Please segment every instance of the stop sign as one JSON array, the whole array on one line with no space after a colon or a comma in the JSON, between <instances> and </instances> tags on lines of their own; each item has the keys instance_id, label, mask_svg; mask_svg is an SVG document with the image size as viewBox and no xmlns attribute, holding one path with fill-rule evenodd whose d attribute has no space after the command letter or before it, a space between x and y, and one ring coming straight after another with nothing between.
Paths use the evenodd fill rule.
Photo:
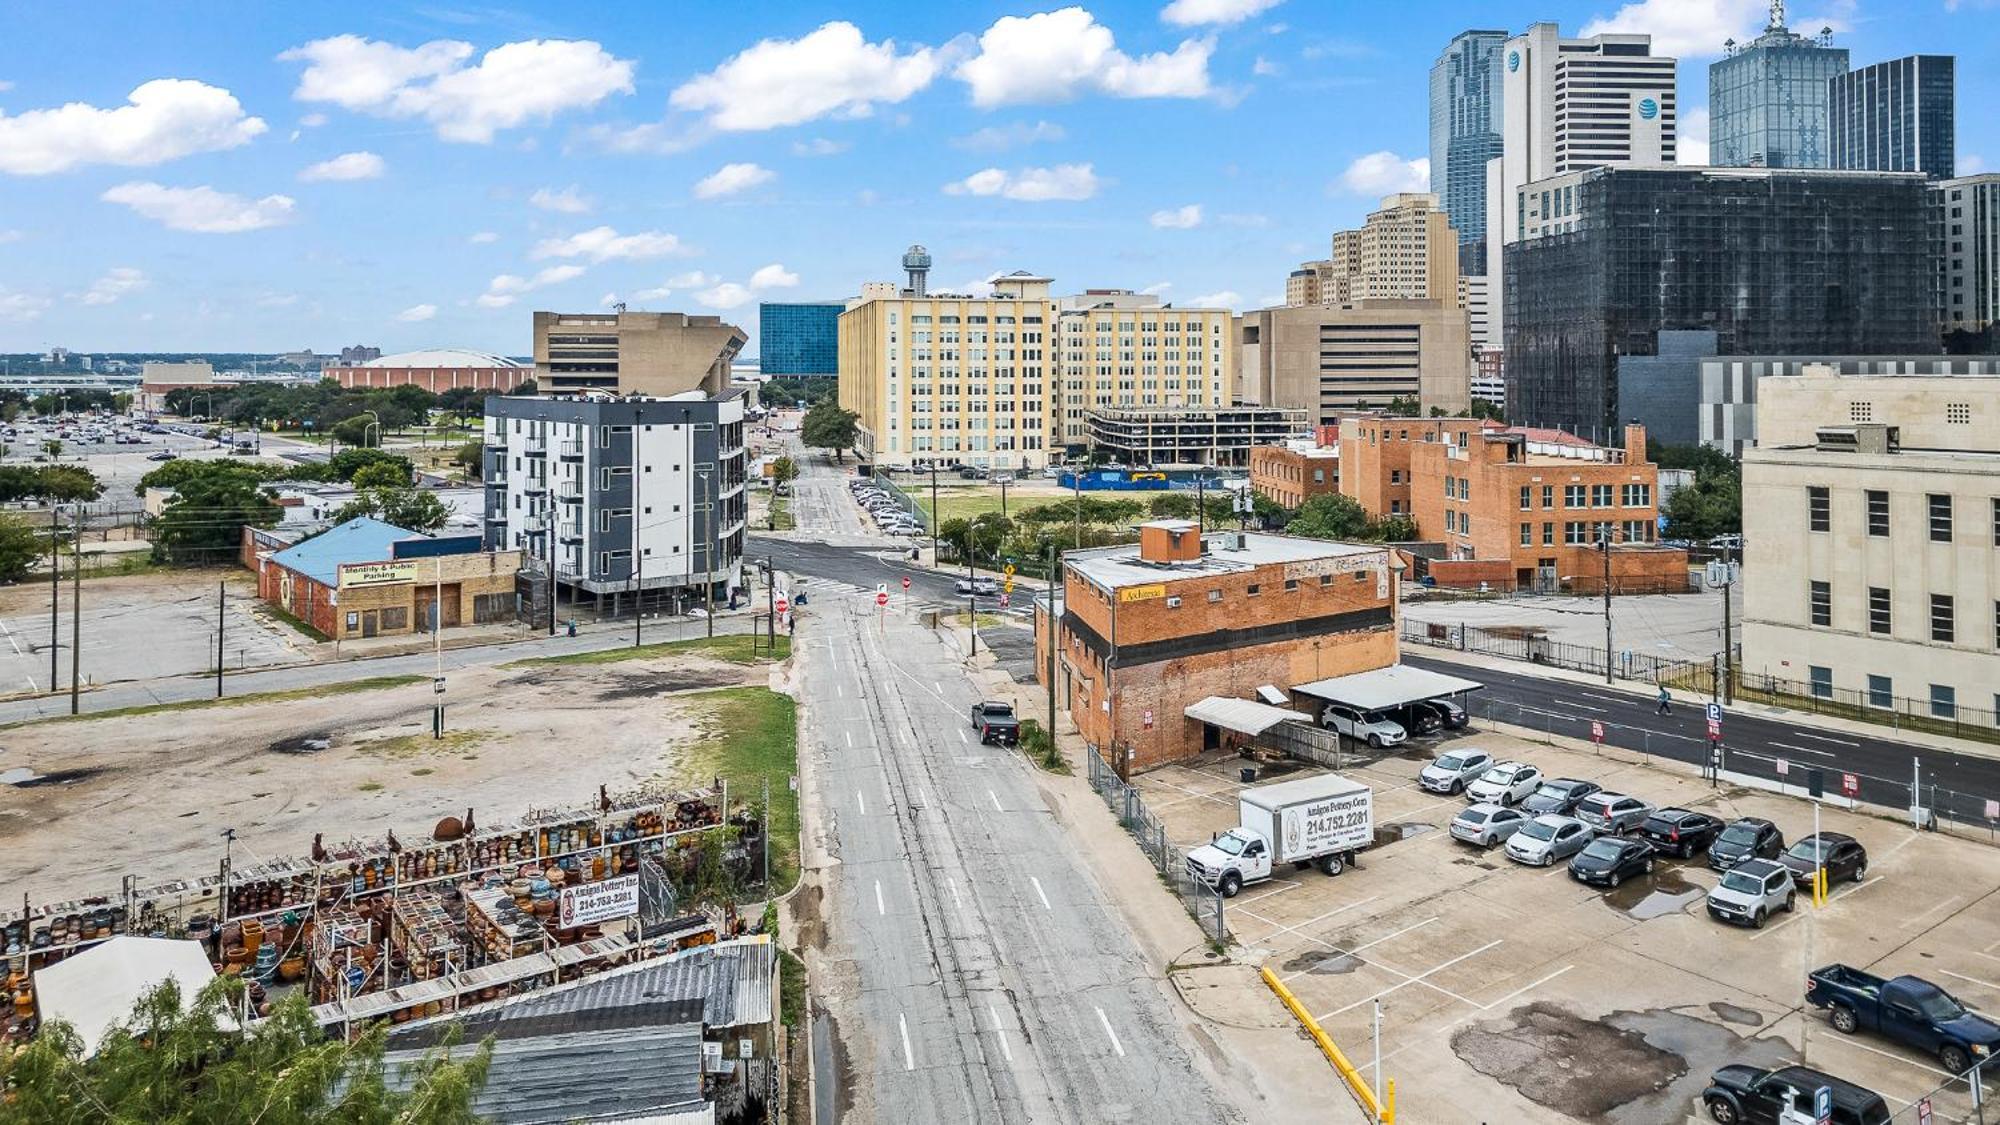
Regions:
<instances>
[{"instance_id":1,"label":"stop sign","mask_svg":"<svg viewBox=\"0 0 2000 1125\"><path fill-rule=\"evenodd\" d=\"M885 592L879 592L876 596L876 601L879 607L886 607L889 600L889 595Z\"/></svg>"},{"instance_id":2,"label":"stop sign","mask_svg":"<svg viewBox=\"0 0 2000 1125\"><path fill-rule=\"evenodd\" d=\"M789 607L789 602L785 597L781 596L775 600L775 608L776 612L781 613L787 612Z\"/></svg>"},{"instance_id":3,"label":"stop sign","mask_svg":"<svg viewBox=\"0 0 2000 1125\"><path fill-rule=\"evenodd\" d=\"M903 590L907 591L911 585L911 581L909 577L906 576L901 579L901 585Z\"/></svg>"}]
</instances>

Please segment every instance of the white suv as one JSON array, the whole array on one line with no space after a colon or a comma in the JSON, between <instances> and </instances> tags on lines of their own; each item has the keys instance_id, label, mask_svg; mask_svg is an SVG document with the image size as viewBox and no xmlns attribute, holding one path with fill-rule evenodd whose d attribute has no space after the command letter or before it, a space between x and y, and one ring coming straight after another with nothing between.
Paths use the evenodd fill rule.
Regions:
<instances>
[{"instance_id":1,"label":"white suv","mask_svg":"<svg viewBox=\"0 0 2000 1125\"><path fill-rule=\"evenodd\" d=\"M1326 727L1375 748L1399 745L1407 740L1407 732L1403 727L1380 712L1358 710L1343 704L1330 704L1323 716L1322 723Z\"/></svg>"},{"instance_id":2,"label":"white suv","mask_svg":"<svg viewBox=\"0 0 2000 1125\"><path fill-rule=\"evenodd\" d=\"M1781 909L1790 913L1795 907L1795 888L1789 868L1770 860L1751 859L1724 873L1720 883L1708 894L1706 902L1709 913L1719 920L1735 923L1746 923L1761 929L1769 914Z\"/></svg>"},{"instance_id":3,"label":"white suv","mask_svg":"<svg viewBox=\"0 0 2000 1125\"><path fill-rule=\"evenodd\" d=\"M1539 768L1517 761L1507 761L1494 766L1468 785L1465 791L1466 798L1471 801L1511 805L1526 798L1535 792L1544 779Z\"/></svg>"},{"instance_id":4,"label":"white suv","mask_svg":"<svg viewBox=\"0 0 2000 1125\"><path fill-rule=\"evenodd\" d=\"M1493 759L1488 752L1476 749L1448 751L1423 768L1417 781L1423 789L1434 792L1456 795L1470 782L1475 780L1493 766Z\"/></svg>"}]
</instances>

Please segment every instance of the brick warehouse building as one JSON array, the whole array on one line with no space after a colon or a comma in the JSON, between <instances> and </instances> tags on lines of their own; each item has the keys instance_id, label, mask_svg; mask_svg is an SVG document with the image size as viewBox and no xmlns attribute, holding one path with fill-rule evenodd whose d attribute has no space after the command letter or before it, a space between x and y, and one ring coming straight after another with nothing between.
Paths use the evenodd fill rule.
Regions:
<instances>
[{"instance_id":1,"label":"brick warehouse building","mask_svg":"<svg viewBox=\"0 0 2000 1125\"><path fill-rule=\"evenodd\" d=\"M1141 525L1140 543L1076 552L1064 557L1055 692L1088 744L1129 751L1128 772L1195 757L1203 748L1203 725L1184 716L1184 708L1208 696L1247 697L1263 685L1283 687L1391 666L1397 659L1391 554L1387 549L1261 533L1200 533L1191 521L1158 521ZM1045 605L1036 618L1037 676L1047 683L1050 629Z\"/></svg>"},{"instance_id":2,"label":"brick warehouse building","mask_svg":"<svg viewBox=\"0 0 2000 1125\"><path fill-rule=\"evenodd\" d=\"M502 357L463 349L435 349L384 356L358 364L326 367L321 374L336 381L344 388L357 389L416 386L435 394L462 387L503 395L536 376L532 366Z\"/></svg>"},{"instance_id":3,"label":"brick warehouse building","mask_svg":"<svg viewBox=\"0 0 2000 1125\"><path fill-rule=\"evenodd\" d=\"M1261 445L1250 450L1249 477L1251 488L1257 493L1287 509L1298 509L1307 501L1318 496L1338 492L1340 485L1340 451L1338 445L1316 445L1308 441L1296 441L1283 444Z\"/></svg>"},{"instance_id":4,"label":"brick warehouse building","mask_svg":"<svg viewBox=\"0 0 2000 1125\"><path fill-rule=\"evenodd\" d=\"M433 605L440 602L442 627L507 622L517 618L516 576L521 560L520 550L480 551L480 536L430 537L369 518L356 518L284 550L255 552L260 597L333 639L427 632ZM252 529L246 528L246 554L251 550Z\"/></svg>"}]
</instances>

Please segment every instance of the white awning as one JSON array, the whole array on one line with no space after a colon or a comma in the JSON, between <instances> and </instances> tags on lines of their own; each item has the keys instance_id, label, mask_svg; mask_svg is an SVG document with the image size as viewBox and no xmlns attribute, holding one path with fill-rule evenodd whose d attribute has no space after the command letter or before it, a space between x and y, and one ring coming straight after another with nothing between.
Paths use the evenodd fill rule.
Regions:
<instances>
[{"instance_id":1,"label":"white awning","mask_svg":"<svg viewBox=\"0 0 2000 1125\"><path fill-rule=\"evenodd\" d=\"M1248 735L1255 736L1281 723L1291 721L1310 723L1311 717L1303 713L1248 700L1224 697L1208 697L1184 709L1186 717L1211 725Z\"/></svg>"},{"instance_id":2,"label":"white awning","mask_svg":"<svg viewBox=\"0 0 2000 1125\"><path fill-rule=\"evenodd\" d=\"M1400 664L1376 670L1320 680L1293 687L1295 692L1345 704L1363 710L1378 710L1483 688L1483 684L1476 681Z\"/></svg>"},{"instance_id":3,"label":"white awning","mask_svg":"<svg viewBox=\"0 0 2000 1125\"><path fill-rule=\"evenodd\" d=\"M46 1023L59 1020L70 1024L82 1041L85 1057L93 1056L106 1037L131 1016L135 1003L169 978L179 986L183 1010L216 975L200 942L120 935L102 944L35 972L34 983L41 1019ZM232 1029L236 1024L225 1015L221 1021Z\"/></svg>"}]
</instances>

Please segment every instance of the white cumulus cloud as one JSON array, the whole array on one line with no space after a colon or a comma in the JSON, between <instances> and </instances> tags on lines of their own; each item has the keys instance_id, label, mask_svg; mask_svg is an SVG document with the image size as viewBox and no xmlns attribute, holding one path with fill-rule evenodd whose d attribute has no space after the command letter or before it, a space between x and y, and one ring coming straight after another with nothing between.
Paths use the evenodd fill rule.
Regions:
<instances>
[{"instance_id":1,"label":"white cumulus cloud","mask_svg":"<svg viewBox=\"0 0 2000 1125\"><path fill-rule=\"evenodd\" d=\"M446 141L489 143L498 130L549 120L562 112L592 107L614 93L632 93L633 61L615 58L598 43L585 40L529 40L494 47L472 65L473 45L441 39L410 48L346 34L305 43L278 56L280 60L306 63L293 97L301 101L331 104L377 117L423 119Z\"/></svg>"},{"instance_id":2,"label":"white cumulus cloud","mask_svg":"<svg viewBox=\"0 0 2000 1125\"><path fill-rule=\"evenodd\" d=\"M806 157L821 157L835 155L846 151L852 146L848 143L825 138L813 138L806 141L794 142L791 147L792 153L797 156Z\"/></svg>"},{"instance_id":3,"label":"white cumulus cloud","mask_svg":"<svg viewBox=\"0 0 2000 1125\"><path fill-rule=\"evenodd\" d=\"M382 157L372 152L358 151L343 154L309 166L301 171L298 178L306 182L329 181L350 181L374 179L384 175L386 164Z\"/></svg>"},{"instance_id":4,"label":"white cumulus cloud","mask_svg":"<svg viewBox=\"0 0 2000 1125\"><path fill-rule=\"evenodd\" d=\"M747 162L727 163L715 172L697 182L693 188L694 195L701 199L715 199L737 194L770 182L776 178L776 173L755 163Z\"/></svg>"},{"instance_id":5,"label":"white cumulus cloud","mask_svg":"<svg viewBox=\"0 0 2000 1125\"><path fill-rule=\"evenodd\" d=\"M1215 45L1213 39L1188 39L1172 51L1132 57L1117 49L1112 32L1080 6L1023 17L1003 16L979 36L977 53L959 64L953 75L968 84L974 104L983 108L1009 104L1066 101L1091 91L1117 97L1202 97L1211 92L1207 66Z\"/></svg>"},{"instance_id":6,"label":"white cumulus cloud","mask_svg":"<svg viewBox=\"0 0 2000 1125\"><path fill-rule=\"evenodd\" d=\"M993 196L1028 202L1086 200L1095 195L1099 185L1091 164L1063 164L1048 168L1032 167L1010 172L999 168L987 168L944 186L943 192L954 195Z\"/></svg>"},{"instance_id":7,"label":"white cumulus cloud","mask_svg":"<svg viewBox=\"0 0 2000 1125\"><path fill-rule=\"evenodd\" d=\"M687 253L678 237L668 232L648 231L622 235L608 225L595 228L562 238L544 239L536 244L529 255L535 259L558 258L587 258L594 263L616 260L642 260Z\"/></svg>"},{"instance_id":8,"label":"white cumulus cloud","mask_svg":"<svg viewBox=\"0 0 2000 1125\"><path fill-rule=\"evenodd\" d=\"M631 294L632 299L638 301L652 301L663 300L671 296L674 291L702 287L715 283L720 280L697 270L683 272L666 279L660 286L637 291Z\"/></svg>"},{"instance_id":9,"label":"white cumulus cloud","mask_svg":"<svg viewBox=\"0 0 2000 1125\"><path fill-rule=\"evenodd\" d=\"M696 300L705 306L718 309L732 309L748 303L754 296L751 290L745 286L734 282L723 282L710 288L695 293Z\"/></svg>"},{"instance_id":10,"label":"white cumulus cloud","mask_svg":"<svg viewBox=\"0 0 2000 1125\"><path fill-rule=\"evenodd\" d=\"M1283 0L1173 0L1161 12L1161 19L1169 23L1181 26L1213 24L1235 24L1258 15L1278 5Z\"/></svg>"},{"instance_id":11,"label":"white cumulus cloud","mask_svg":"<svg viewBox=\"0 0 2000 1125\"><path fill-rule=\"evenodd\" d=\"M754 272L748 286L754 290L793 287L799 285L799 278L797 274L786 269L782 264L775 263L765 266Z\"/></svg>"},{"instance_id":12,"label":"white cumulus cloud","mask_svg":"<svg viewBox=\"0 0 2000 1125\"><path fill-rule=\"evenodd\" d=\"M1045 121L1037 121L1032 124L1017 122L1004 126L988 126L967 135L954 138L951 142L955 147L975 151L1001 151L1015 146L1047 141L1051 142L1065 139L1067 133L1060 125Z\"/></svg>"},{"instance_id":13,"label":"white cumulus cloud","mask_svg":"<svg viewBox=\"0 0 2000 1125\"><path fill-rule=\"evenodd\" d=\"M1150 217L1150 225L1159 229L1190 229L1200 226L1203 220L1202 207L1197 204L1189 204L1176 209L1154 211Z\"/></svg>"},{"instance_id":14,"label":"white cumulus cloud","mask_svg":"<svg viewBox=\"0 0 2000 1125\"><path fill-rule=\"evenodd\" d=\"M565 265L545 268L526 278L512 274L500 274L491 279L487 292L476 299L476 303L484 307L495 308L510 306L520 296L534 290L572 280L587 272L583 266Z\"/></svg>"},{"instance_id":15,"label":"white cumulus cloud","mask_svg":"<svg viewBox=\"0 0 2000 1125\"><path fill-rule=\"evenodd\" d=\"M295 203L290 197L274 194L255 200L202 186L188 188L168 187L154 182L134 181L112 187L99 196L103 201L121 204L172 229L200 233L241 233L289 223Z\"/></svg>"},{"instance_id":16,"label":"white cumulus cloud","mask_svg":"<svg viewBox=\"0 0 2000 1125\"><path fill-rule=\"evenodd\" d=\"M1686 111L1676 123L1676 162L1685 165L1707 165L1710 160L1710 134L1711 124L1710 111L1706 106Z\"/></svg>"},{"instance_id":17,"label":"white cumulus cloud","mask_svg":"<svg viewBox=\"0 0 2000 1125\"><path fill-rule=\"evenodd\" d=\"M1650 34L1653 53L1685 59L1711 58L1723 54L1725 40L1748 41L1769 21L1767 0L1639 0L1622 5L1612 16L1592 19L1579 33L1585 37L1610 32ZM1838 31L1848 29L1839 11L1852 5L1845 0L1829 0L1829 14L1788 19L1792 27L1816 29L1826 24Z\"/></svg>"},{"instance_id":18,"label":"white cumulus cloud","mask_svg":"<svg viewBox=\"0 0 2000 1125\"><path fill-rule=\"evenodd\" d=\"M11 290L4 286L0 286L0 319L24 322L38 319L53 303L48 297Z\"/></svg>"},{"instance_id":19,"label":"white cumulus cloud","mask_svg":"<svg viewBox=\"0 0 2000 1125\"><path fill-rule=\"evenodd\" d=\"M466 240L472 244L489 244L497 241L499 236L496 232L488 231L475 232Z\"/></svg>"},{"instance_id":20,"label":"white cumulus cloud","mask_svg":"<svg viewBox=\"0 0 2000 1125\"><path fill-rule=\"evenodd\" d=\"M711 127L726 131L756 131L804 123L830 115L861 117L871 114L875 105L900 103L932 83L942 67L940 52L924 46L900 54L893 39L870 44L853 23L833 21L796 40L764 39L722 63L716 69L684 83L671 93L668 104L677 109L703 113Z\"/></svg>"},{"instance_id":21,"label":"white cumulus cloud","mask_svg":"<svg viewBox=\"0 0 2000 1125\"><path fill-rule=\"evenodd\" d=\"M141 270L131 267L114 267L93 282L81 298L83 304L92 306L113 304L123 297L144 289L151 283Z\"/></svg>"},{"instance_id":22,"label":"white cumulus cloud","mask_svg":"<svg viewBox=\"0 0 2000 1125\"><path fill-rule=\"evenodd\" d=\"M124 106L106 109L79 102L12 115L0 111L0 172L22 175L51 174L90 164L129 166L154 165L196 153L226 150L245 144L268 129L262 118L246 116L239 102L228 90L186 79L157 79L134 88Z\"/></svg>"},{"instance_id":23,"label":"white cumulus cloud","mask_svg":"<svg viewBox=\"0 0 2000 1125\"><path fill-rule=\"evenodd\" d=\"M1342 188L1351 193L1376 196L1407 192L1423 192L1429 190L1430 164L1428 158L1405 159L1394 152L1382 150L1355 159L1342 174L1339 181Z\"/></svg>"},{"instance_id":24,"label":"white cumulus cloud","mask_svg":"<svg viewBox=\"0 0 2000 1125\"><path fill-rule=\"evenodd\" d=\"M396 315L396 320L405 323L419 323L431 320L437 315L438 307L434 304L425 303L415 305L405 309Z\"/></svg>"},{"instance_id":25,"label":"white cumulus cloud","mask_svg":"<svg viewBox=\"0 0 2000 1125\"><path fill-rule=\"evenodd\" d=\"M1202 308L1235 308L1242 304L1242 296L1234 291L1224 290L1196 296L1186 303L1185 307Z\"/></svg>"},{"instance_id":26,"label":"white cumulus cloud","mask_svg":"<svg viewBox=\"0 0 2000 1125\"><path fill-rule=\"evenodd\" d=\"M563 189L539 188L529 196L529 201L532 206L548 211L567 214L581 214L592 210L592 201L580 191L576 184Z\"/></svg>"}]
</instances>

